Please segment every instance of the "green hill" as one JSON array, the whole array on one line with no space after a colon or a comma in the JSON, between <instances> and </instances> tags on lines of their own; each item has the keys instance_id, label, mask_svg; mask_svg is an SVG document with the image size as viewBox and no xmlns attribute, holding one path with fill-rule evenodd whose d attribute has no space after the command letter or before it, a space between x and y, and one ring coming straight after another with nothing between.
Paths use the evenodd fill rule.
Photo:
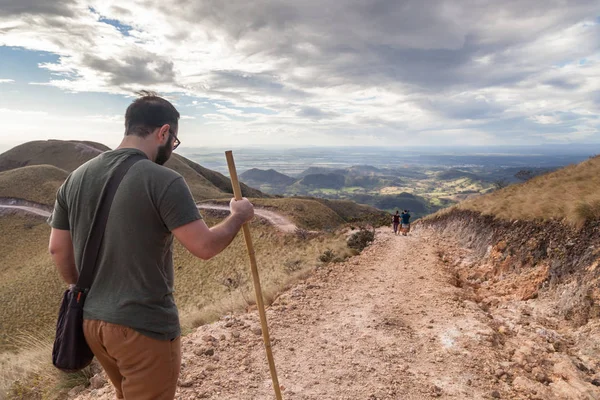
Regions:
<instances>
[{"instance_id":1,"label":"green hill","mask_svg":"<svg viewBox=\"0 0 600 400\"><path fill-rule=\"evenodd\" d=\"M315 188L336 189L340 189L344 187L345 183L345 178L343 175L332 173L325 174L312 174L304 176L297 184Z\"/></svg>"},{"instance_id":2,"label":"green hill","mask_svg":"<svg viewBox=\"0 0 600 400\"><path fill-rule=\"evenodd\" d=\"M240 175L240 179L246 182L258 183L259 184L282 185L286 186L294 183L296 179L286 175L278 172L274 169L264 170L254 168L244 172Z\"/></svg>"}]
</instances>

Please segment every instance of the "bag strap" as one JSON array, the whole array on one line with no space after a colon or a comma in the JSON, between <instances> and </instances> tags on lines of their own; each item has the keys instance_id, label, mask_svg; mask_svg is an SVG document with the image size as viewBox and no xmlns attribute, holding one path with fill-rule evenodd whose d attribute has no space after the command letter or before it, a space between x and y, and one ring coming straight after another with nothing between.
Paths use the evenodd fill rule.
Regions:
<instances>
[{"instance_id":1,"label":"bag strap","mask_svg":"<svg viewBox=\"0 0 600 400\"><path fill-rule=\"evenodd\" d=\"M98 255L102 242L111 206L117 190L123 178L132 165L141 160L147 158L141 155L132 155L119 164L108 181L101 194L100 200L90 232L84 248L81 271L76 285L77 291L86 291L91 287L97 262Z\"/></svg>"}]
</instances>

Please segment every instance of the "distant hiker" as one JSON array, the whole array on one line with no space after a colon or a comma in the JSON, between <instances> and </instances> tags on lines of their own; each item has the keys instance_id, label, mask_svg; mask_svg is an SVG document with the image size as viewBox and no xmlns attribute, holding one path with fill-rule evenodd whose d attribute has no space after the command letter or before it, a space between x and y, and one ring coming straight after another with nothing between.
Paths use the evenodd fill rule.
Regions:
<instances>
[{"instance_id":1,"label":"distant hiker","mask_svg":"<svg viewBox=\"0 0 600 400\"><path fill-rule=\"evenodd\" d=\"M72 172L58 191L53 212L48 221L51 227L49 250L61 276L72 287L76 284L82 267L82 257L101 192L114 169L131 156L141 157L127 172L114 196L95 270L95 276L84 305L84 332L86 341L115 387L117 398L172 400L175 395L181 362L180 323L174 298L173 235L196 257L207 260L224 250L232 241L244 223L252 219L254 214L253 205L246 199L230 202L231 216L210 229L203 221L188 187L181 174L163 166L180 143L177 136L180 114L169 101L147 92L128 106L125 115L125 132L123 140L117 149L104 152Z\"/></svg>"},{"instance_id":2,"label":"distant hiker","mask_svg":"<svg viewBox=\"0 0 600 400\"><path fill-rule=\"evenodd\" d=\"M399 212L397 209L395 214L394 214L392 218L393 228L394 234L397 235L398 233L398 228L400 224L400 217Z\"/></svg>"},{"instance_id":3,"label":"distant hiker","mask_svg":"<svg viewBox=\"0 0 600 400\"><path fill-rule=\"evenodd\" d=\"M409 210L404 210L401 216L402 223L401 228L402 235L407 236L407 235L410 231L410 220L411 216L408 211Z\"/></svg>"}]
</instances>

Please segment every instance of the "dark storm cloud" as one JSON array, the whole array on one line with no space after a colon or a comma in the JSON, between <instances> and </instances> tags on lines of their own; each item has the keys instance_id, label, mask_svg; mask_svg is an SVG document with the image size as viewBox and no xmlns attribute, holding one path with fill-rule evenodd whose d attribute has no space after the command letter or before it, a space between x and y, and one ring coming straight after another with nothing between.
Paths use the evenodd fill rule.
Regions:
<instances>
[{"instance_id":1,"label":"dark storm cloud","mask_svg":"<svg viewBox=\"0 0 600 400\"><path fill-rule=\"evenodd\" d=\"M296 115L314 120L318 120L335 117L338 114L329 112L325 112L319 108L307 106L302 106L296 114Z\"/></svg>"},{"instance_id":2,"label":"dark storm cloud","mask_svg":"<svg viewBox=\"0 0 600 400\"><path fill-rule=\"evenodd\" d=\"M0 16L19 15L23 14L42 15L52 15L70 17L74 15L73 8L76 4L76 0L62 0L58 1L52 0L0 0Z\"/></svg>"},{"instance_id":3,"label":"dark storm cloud","mask_svg":"<svg viewBox=\"0 0 600 400\"><path fill-rule=\"evenodd\" d=\"M315 0L285 3L265 0L224 2L215 1L180 1L180 6L173 9L185 10L183 18L224 31L232 42L244 41L238 51L254 54L273 55L281 64L280 74L285 74L285 67L306 66L322 72L307 79L291 77L290 81L305 85L324 86L356 81L378 84L400 82L426 89L444 89L462 85L480 87L515 83L539 71L533 66L514 65L510 54L502 55L503 51L513 46L527 44L546 32L567 27L598 12L598 1L579 0L570 2L567 8L562 1L516 1L504 2L471 0L460 3L436 0L426 2L393 0L324 2ZM496 66L478 67L473 60L489 54L499 54ZM514 21L515 30L507 28L507 21Z\"/></svg>"},{"instance_id":4,"label":"dark storm cloud","mask_svg":"<svg viewBox=\"0 0 600 400\"><path fill-rule=\"evenodd\" d=\"M83 60L83 64L97 71L106 78L111 85L120 86L130 84L134 84L149 85L161 83L169 83L173 82L175 77L173 62L152 54L146 54L134 56L128 56L122 59L102 59L90 54L84 56Z\"/></svg>"}]
</instances>

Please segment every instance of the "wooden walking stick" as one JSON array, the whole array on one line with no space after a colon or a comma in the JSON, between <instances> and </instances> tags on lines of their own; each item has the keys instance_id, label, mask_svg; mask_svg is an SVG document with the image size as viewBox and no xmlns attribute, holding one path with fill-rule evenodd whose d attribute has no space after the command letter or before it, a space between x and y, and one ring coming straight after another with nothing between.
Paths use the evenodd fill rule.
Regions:
<instances>
[{"instance_id":1,"label":"wooden walking stick","mask_svg":"<svg viewBox=\"0 0 600 400\"><path fill-rule=\"evenodd\" d=\"M260 282L254 250L249 228L248 223L245 223L242 227L245 240L249 256L255 291L256 301L260 317L264 342L274 389L277 400L282 400L281 390L279 385L274 361L272 353L271 344L269 335ZM234 196L236 200L242 200L242 195L238 178L232 151L225 152L231 179Z\"/></svg>"}]
</instances>

